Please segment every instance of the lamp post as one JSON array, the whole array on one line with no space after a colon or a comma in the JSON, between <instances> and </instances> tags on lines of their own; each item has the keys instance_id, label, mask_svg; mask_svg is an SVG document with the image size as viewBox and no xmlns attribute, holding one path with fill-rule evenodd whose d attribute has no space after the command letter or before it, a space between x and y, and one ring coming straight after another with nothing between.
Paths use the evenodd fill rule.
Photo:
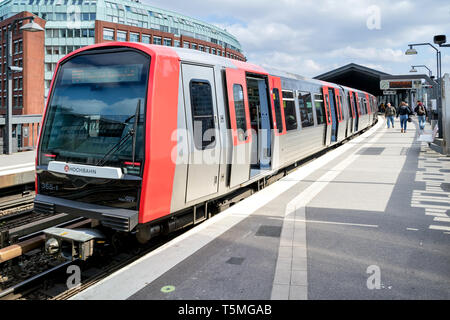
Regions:
<instances>
[{"instance_id":1,"label":"lamp post","mask_svg":"<svg viewBox=\"0 0 450 320\"><path fill-rule=\"evenodd\" d=\"M425 65L412 65L414 66L410 66L413 68L409 71L412 72L416 72L418 71L414 68L418 67L422 67L426 68L429 72L429 76L431 79L432 75L432 71Z\"/></svg>"},{"instance_id":2,"label":"lamp post","mask_svg":"<svg viewBox=\"0 0 450 320\"><path fill-rule=\"evenodd\" d=\"M7 31L6 48L6 66L7 84L6 88L7 96L7 107L5 121L6 135L5 133L6 143L6 154L12 154L12 91L13 93L12 84L12 72L21 72L23 68L12 65L12 41L13 31L17 23L21 21L28 20L32 21L24 25L19 29L23 31L34 32L45 31L41 26L34 22L34 16L28 16L16 19L10 24Z\"/></svg>"},{"instance_id":3,"label":"lamp post","mask_svg":"<svg viewBox=\"0 0 450 320\"><path fill-rule=\"evenodd\" d=\"M412 47L417 46L429 45L436 51L437 67L436 78L438 86L437 102L438 114L438 122L439 134L439 138L443 137L442 133L443 129L442 124L442 108L441 85L441 52L434 46L430 43L419 43L417 44L408 44L409 48L409 49L406 50L405 55L413 55L417 54L417 50L416 50Z\"/></svg>"}]
</instances>

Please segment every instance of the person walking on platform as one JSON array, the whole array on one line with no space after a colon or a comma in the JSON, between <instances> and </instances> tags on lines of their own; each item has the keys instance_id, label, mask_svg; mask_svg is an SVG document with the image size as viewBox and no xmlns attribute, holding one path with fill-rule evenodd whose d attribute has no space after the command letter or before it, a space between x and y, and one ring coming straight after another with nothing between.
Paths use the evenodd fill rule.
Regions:
<instances>
[{"instance_id":1,"label":"person walking on platform","mask_svg":"<svg viewBox=\"0 0 450 320\"><path fill-rule=\"evenodd\" d=\"M402 101L397 111L397 118L400 117L401 131L402 133L406 133L408 118L409 120L409 115L413 114L412 113L411 109L409 107L406 102Z\"/></svg>"},{"instance_id":2,"label":"person walking on platform","mask_svg":"<svg viewBox=\"0 0 450 320\"><path fill-rule=\"evenodd\" d=\"M379 106L379 110L378 111L382 113L386 113L385 112L386 107L384 103L381 103Z\"/></svg>"},{"instance_id":3,"label":"person walking on platform","mask_svg":"<svg viewBox=\"0 0 450 320\"><path fill-rule=\"evenodd\" d=\"M387 125L388 129L390 128L390 124L392 124L392 128L394 128L394 118L396 114L396 110L394 106L393 106L389 103L388 102L385 108L385 117L387 121Z\"/></svg>"},{"instance_id":4,"label":"person walking on platform","mask_svg":"<svg viewBox=\"0 0 450 320\"><path fill-rule=\"evenodd\" d=\"M414 110L415 113L417 114L419 123L420 133L424 133L423 132L425 125L427 114L426 109L421 101L418 101L416 108Z\"/></svg>"}]
</instances>

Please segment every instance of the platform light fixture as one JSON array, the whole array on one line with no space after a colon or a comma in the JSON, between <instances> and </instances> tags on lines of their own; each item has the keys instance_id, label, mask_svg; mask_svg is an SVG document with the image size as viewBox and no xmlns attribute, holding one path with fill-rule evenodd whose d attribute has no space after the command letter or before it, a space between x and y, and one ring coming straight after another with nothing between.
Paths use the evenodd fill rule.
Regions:
<instances>
[{"instance_id":1,"label":"platform light fixture","mask_svg":"<svg viewBox=\"0 0 450 320\"><path fill-rule=\"evenodd\" d=\"M44 31L44 29L38 24L33 21L35 20L32 20L32 21L26 24L21 27L20 26L20 30L30 32L35 32Z\"/></svg>"},{"instance_id":2,"label":"platform light fixture","mask_svg":"<svg viewBox=\"0 0 450 320\"><path fill-rule=\"evenodd\" d=\"M436 52L436 70L437 92L437 98L438 116L439 138L442 138L442 127L443 129L442 122L442 106L441 83L442 72L441 61L441 52L435 46L430 43L415 43L413 44L408 44L409 48L406 50L405 55L413 55L417 54L417 50L412 47L419 46L429 46L433 48ZM436 44L436 41L442 47L442 42L446 40L444 36L437 36L434 40Z\"/></svg>"},{"instance_id":3,"label":"platform light fixture","mask_svg":"<svg viewBox=\"0 0 450 320\"><path fill-rule=\"evenodd\" d=\"M431 69L430 69L425 65L412 65L414 66L410 66L413 68L409 71L412 72L417 72L417 69L414 68L422 67L427 69L429 73L429 77L432 77L432 73Z\"/></svg>"},{"instance_id":4,"label":"platform light fixture","mask_svg":"<svg viewBox=\"0 0 450 320\"><path fill-rule=\"evenodd\" d=\"M405 55L415 55L417 54L417 50L415 50L412 46L411 44L410 47L410 48L406 50Z\"/></svg>"}]
</instances>

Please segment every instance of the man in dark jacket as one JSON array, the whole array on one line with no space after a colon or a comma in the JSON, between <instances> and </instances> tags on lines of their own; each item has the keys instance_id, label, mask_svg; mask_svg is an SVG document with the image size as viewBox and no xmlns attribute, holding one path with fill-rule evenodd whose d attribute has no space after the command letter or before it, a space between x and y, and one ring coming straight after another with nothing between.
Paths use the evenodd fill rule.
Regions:
<instances>
[{"instance_id":1,"label":"man in dark jacket","mask_svg":"<svg viewBox=\"0 0 450 320\"><path fill-rule=\"evenodd\" d=\"M394 128L394 117L396 113L396 111L395 107L390 104L392 103L387 103L387 105L385 108L385 115L387 122L387 127L390 128L390 124L392 124L392 128Z\"/></svg>"}]
</instances>

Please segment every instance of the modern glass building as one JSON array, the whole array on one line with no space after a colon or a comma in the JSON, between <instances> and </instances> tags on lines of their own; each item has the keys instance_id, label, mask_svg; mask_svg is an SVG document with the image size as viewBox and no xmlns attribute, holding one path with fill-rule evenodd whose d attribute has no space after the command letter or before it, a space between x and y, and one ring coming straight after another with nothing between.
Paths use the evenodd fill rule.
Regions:
<instances>
[{"instance_id":1,"label":"modern glass building","mask_svg":"<svg viewBox=\"0 0 450 320\"><path fill-rule=\"evenodd\" d=\"M23 11L30 12L46 21L45 48L45 72L44 76L46 96L57 61L68 53L80 47L96 43L115 40L120 41L132 41L190 48L241 60L245 60L240 44L236 38L222 29L215 26L184 15L153 7L138 1L120 0L3 0L0 4L0 22ZM105 30L96 33L96 29L101 25ZM136 27L136 32L131 32L127 27ZM108 29L105 23L112 23Z\"/></svg>"}]
</instances>

